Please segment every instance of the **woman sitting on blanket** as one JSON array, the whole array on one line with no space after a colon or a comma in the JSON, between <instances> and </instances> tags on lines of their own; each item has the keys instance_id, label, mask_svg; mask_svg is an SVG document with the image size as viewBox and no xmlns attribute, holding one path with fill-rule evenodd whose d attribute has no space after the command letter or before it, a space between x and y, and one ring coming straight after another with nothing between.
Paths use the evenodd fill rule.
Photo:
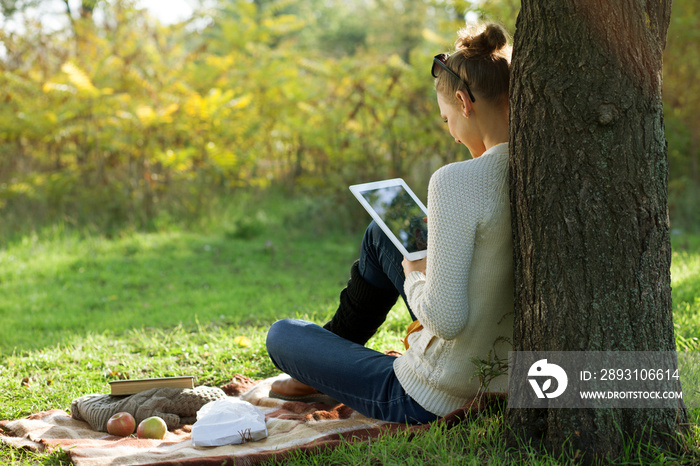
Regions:
<instances>
[{"instance_id":1,"label":"woman sitting on blanket","mask_svg":"<svg viewBox=\"0 0 700 466\"><path fill-rule=\"evenodd\" d=\"M426 260L406 261L374 221L365 232L358 261L352 266L350 282L340 295L340 305L332 320L322 327L307 321L287 319L274 323L267 336L267 350L274 364L293 378L274 382L271 397L314 401L324 394L369 417L395 422L426 423L467 405L480 389L475 361L507 357L512 335L513 317L512 249L508 181L508 100L510 53L505 32L498 25L487 25L480 33L460 31L455 53L436 55L432 67L440 113L454 139L468 148L474 159L443 166L432 175L427 195L429 241ZM397 358L363 346L383 322L400 294L404 299L414 321L405 341L409 348ZM501 375L490 381L488 391L506 392L507 375Z\"/></svg>"}]
</instances>

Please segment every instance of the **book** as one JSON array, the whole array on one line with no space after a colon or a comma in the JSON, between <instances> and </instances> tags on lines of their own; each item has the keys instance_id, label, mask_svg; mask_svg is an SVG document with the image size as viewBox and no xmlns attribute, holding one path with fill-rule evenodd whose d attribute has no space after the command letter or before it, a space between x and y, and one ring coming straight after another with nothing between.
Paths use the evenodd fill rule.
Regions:
<instances>
[{"instance_id":1,"label":"book","mask_svg":"<svg viewBox=\"0 0 700 466\"><path fill-rule=\"evenodd\" d=\"M154 388L177 388L190 389L194 388L194 376L181 376L179 377L167 377L157 378L135 379L119 380L109 382L111 391L111 395L128 395Z\"/></svg>"}]
</instances>

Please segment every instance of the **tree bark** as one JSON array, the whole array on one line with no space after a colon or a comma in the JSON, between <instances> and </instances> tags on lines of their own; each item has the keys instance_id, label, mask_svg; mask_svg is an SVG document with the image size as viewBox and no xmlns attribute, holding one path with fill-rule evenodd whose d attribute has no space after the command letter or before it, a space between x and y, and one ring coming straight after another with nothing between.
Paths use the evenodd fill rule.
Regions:
<instances>
[{"instance_id":1,"label":"tree bark","mask_svg":"<svg viewBox=\"0 0 700 466\"><path fill-rule=\"evenodd\" d=\"M661 97L662 56L671 10L671 0L523 0L514 38L511 90L511 197L514 243L515 295L514 351L675 351L671 303L670 272L671 255L667 201L668 166ZM509 442L541 445L554 454L560 454L566 443L572 451L579 450L587 461L618 457L625 436L673 449L678 432L687 419L683 404L678 410L660 409L512 409L508 411Z\"/></svg>"}]
</instances>

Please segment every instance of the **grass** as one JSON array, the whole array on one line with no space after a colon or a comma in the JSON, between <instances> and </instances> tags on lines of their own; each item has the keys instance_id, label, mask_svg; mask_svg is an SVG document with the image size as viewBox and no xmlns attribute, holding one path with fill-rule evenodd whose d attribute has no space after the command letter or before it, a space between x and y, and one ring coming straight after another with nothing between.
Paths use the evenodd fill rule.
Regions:
<instances>
[{"instance_id":1,"label":"grass","mask_svg":"<svg viewBox=\"0 0 700 466\"><path fill-rule=\"evenodd\" d=\"M330 290L337 287L344 275L340 265L351 260L352 250L344 242L297 239L283 247L281 238L229 239L222 235L204 235L180 232L129 236L115 240L70 238L62 241L43 242L35 238L9 251L0 252L0 281L3 292L0 314L5 324L0 332L0 350L3 354L64 342L68 336L110 330L117 333L133 328L171 326L180 322L189 326L196 321L219 321L231 324L250 323L269 324L278 316L310 309L324 309L330 305L333 296Z\"/></svg>"},{"instance_id":2,"label":"grass","mask_svg":"<svg viewBox=\"0 0 700 466\"><path fill-rule=\"evenodd\" d=\"M675 331L679 349L698 350L700 339L700 236L681 236L674 238L672 258L672 289Z\"/></svg>"},{"instance_id":3,"label":"grass","mask_svg":"<svg viewBox=\"0 0 700 466\"><path fill-rule=\"evenodd\" d=\"M323 322L334 312L338 293L348 278L349 266L356 256L361 231L352 233L317 222L317 207L304 201L269 200L261 210L253 197L226 210L198 232L177 231L174 227L150 234L126 234L113 238L54 230L14 240L0 249L0 406L0 419L14 419L48 408L68 409L72 399L87 393L107 392L109 379L194 374L197 383L215 386L226 384L236 372L260 379L277 373L266 354L264 340L269 324L280 317L297 317ZM402 433L363 444L352 444L312 457L297 457L289 461L295 464L556 464L571 462L571 457L554 458L540 455L531 447L523 446L516 457L505 447L503 410L498 410L450 430L437 426L409 441ZM679 349L697 350L700 339L700 236L675 236L672 271L675 324ZM399 303L370 345L380 350L401 349L399 338L409 321L404 308ZM0 446L0 464L70 464L63 451L40 455ZM620 464L664 463L670 459L652 446L630 445ZM676 463L696 462L699 437L693 425L687 458L673 458ZM237 336L247 337L249 343L233 343Z\"/></svg>"},{"instance_id":4,"label":"grass","mask_svg":"<svg viewBox=\"0 0 700 466\"><path fill-rule=\"evenodd\" d=\"M239 206L221 217L217 225L206 227L207 234L174 231L146 234L126 234L110 240L102 236L69 234L59 230L25 237L0 250L0 356L64 343L71 336L110 331L117 334L134 328L151 327L170 327L180 323L190 327L198 321L235 325L245 324L268 325L278 318L299 313L326 313L336 303L338 288L347 280L349 265L356 256L360 233L350 234L336 231L326 234L314 233L312 228L300 230L296 219L309 214L307 204L300 202L271 217L253 207L243 208Z\"/></svg>"}]
</instances>

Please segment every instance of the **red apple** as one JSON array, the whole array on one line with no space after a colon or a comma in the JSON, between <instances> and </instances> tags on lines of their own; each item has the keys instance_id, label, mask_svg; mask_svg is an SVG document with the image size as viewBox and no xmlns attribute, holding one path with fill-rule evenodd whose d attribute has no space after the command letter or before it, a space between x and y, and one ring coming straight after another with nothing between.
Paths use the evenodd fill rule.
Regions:
<instances>
[{"instance_id":1,"label":"red apple","mask_svg":"<svg viewBox=\"0 0 700 466\"><path fill-rule=\"evenodd\" d=\"M121 436L125 437L131 435L134 431L136 427L136 423L134 418L129 412L120 412L114 415L107 421L107 432L112 435Z\"/></svg>"},{"instance_id":2,"label":"red apple","mask_svg":"<svg viewBox=\"0 0 700 466\"><path fill-rule=\"evenodd\" d=\"M139 424L137 430L137 438L163 439L167 430L167 426L164 420L156 415L143 420Z\"/></svg>"}]
</instances>

